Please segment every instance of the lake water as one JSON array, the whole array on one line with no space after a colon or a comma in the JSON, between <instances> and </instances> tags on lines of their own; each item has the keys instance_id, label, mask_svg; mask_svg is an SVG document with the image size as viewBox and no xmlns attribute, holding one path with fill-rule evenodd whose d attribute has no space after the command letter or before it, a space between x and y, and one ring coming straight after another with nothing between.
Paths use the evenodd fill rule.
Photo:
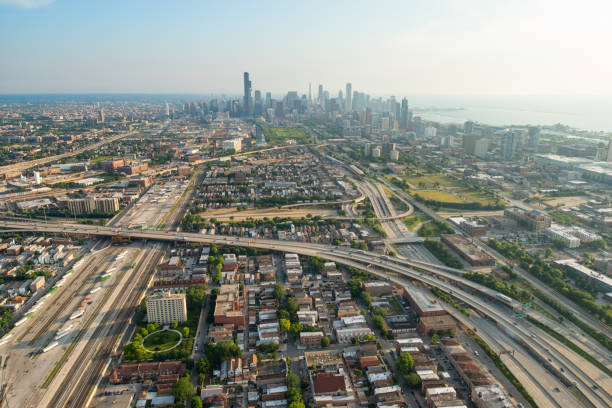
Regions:
<instances>
[{"instance_id":1,"label":"lake water","mask_svg":"<svg viewBox=\"0 0 612 408\"><path fill-rule=\"evenodd\" d=\"M561 123L575 128L596 131L612 132L612 99L580 97L529 97L511 96L503 97L499 96L491 97L453 97L415 96L409 99L409 105L415 112L415 116L421 116L423 119L445 123L462 123L468 120L496 126L517 125L550 125ZM460 110L449 110L453 108L464 108ZM419 108L426 108L423 113Z\"/></svg>"}]
</instances>

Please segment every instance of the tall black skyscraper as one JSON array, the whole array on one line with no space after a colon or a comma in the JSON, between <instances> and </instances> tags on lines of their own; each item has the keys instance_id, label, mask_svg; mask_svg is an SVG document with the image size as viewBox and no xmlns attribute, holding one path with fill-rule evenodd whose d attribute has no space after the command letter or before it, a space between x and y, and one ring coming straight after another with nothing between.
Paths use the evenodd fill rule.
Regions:
<instances>
[{"instance_id":1,"label":"tall black skyscraper","mask_svg":"<svg viewBox=\"0 0 612 408\"><path fill-rule=\"evenodd\" d=\"M409 117L408 106L408 102L406 98L403 98L401 104L400 120L399 127L402 129L407 129L408 127Z\"/></svg>"},{"instance_id":2,"label":"tall black skyscraper","mask_svg":"<svg viewBox=\"0 0 612 408\"><path fill-rule=\"evenodd\" d=\"M248 72L244 72L244 85L243 108L243 113L246 117L252 113L251 90L251 82L249 79L249 74Z\"/></svg>"}]
</instances>

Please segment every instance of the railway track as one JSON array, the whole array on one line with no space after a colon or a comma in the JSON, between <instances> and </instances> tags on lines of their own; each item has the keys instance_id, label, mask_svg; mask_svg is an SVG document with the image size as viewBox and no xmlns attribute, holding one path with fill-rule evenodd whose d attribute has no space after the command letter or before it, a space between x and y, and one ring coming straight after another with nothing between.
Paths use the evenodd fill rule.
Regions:
<instances>
[{"instance_id":1,"label":"railway track","mask_svg":"<svg viewBox=\"0 0 612 408\"><path fill-rule=\"evenodd\" d=\"M43 335L56 320L61 313L65 313L69 305L74 299L75 294L81 291L87 282L89 277L97 271L100 266L98 261L106 255L104 250L93 255L92 258L84 270L79 273L78 274L76 286L74 281L69 285L63 285L59 292L56 295L57 299L62 299L60 304L52 314L45 319L41 326L37 329L35 333L29 341L29 345L33 345L38 338ZM35 325L28 330L24 330L16 340L20 342L37 326Z\"/></svg>"},{"instance_id":2,"label":"railway track","mask_svg":"<svg viewBox=\"0 0 612 408\"><path fill-rule=\"evenodd\" d=\"M148 285L148 273L159 261L164 252L163 249L153 249L152 254L141 259L136 267L137 272L136 276L131 277L124 290L125 294L120 297L121 301L114 308L114 313L108 313L95 330L84 350L70 370L75 373L81 373L80 379L69 376L65 377L48 406L57 407L86 407L88 399L112 353L113 349L119 340L124 326L128 324L140 299L140 294L144 292ZM123 273L120 280L124 279Z\"/></svg>"}]
</instances>

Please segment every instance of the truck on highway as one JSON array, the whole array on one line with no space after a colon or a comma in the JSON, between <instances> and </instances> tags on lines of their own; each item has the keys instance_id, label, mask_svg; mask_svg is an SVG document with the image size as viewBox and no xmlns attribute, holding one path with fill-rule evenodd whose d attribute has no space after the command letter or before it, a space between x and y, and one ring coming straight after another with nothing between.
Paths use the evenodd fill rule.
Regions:
<instances>
[{"instance_id":1,"label":"truck on highway","mask_svg":"<svg viewBox=\"0 0 612 408\"><path fill-rule=\"evenodd\" d=\"M512 307L515 305L513 300L509 297L500 293L496 293L495 297L500 301L507 305Z\"/></svg>"}]
</instances>

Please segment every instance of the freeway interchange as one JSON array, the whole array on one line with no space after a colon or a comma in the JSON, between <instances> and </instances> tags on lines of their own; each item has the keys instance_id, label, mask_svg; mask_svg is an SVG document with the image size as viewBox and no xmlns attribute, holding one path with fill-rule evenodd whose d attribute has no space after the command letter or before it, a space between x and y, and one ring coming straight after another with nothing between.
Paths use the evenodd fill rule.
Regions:
<instances>
[{"instance_id":1,"label":"freeway interchange","mask_svg":"<svg viewBox=\"0 0 612 408\"><path fill-rule=\"evenodd\" d=\"M566 346L526 320L515 318L515 311L523 307L519 302L503 297L498 292L461 277L460 270L419 261L391 257L373 252L300 242L155 230L132 230L123 228L21 221L6 219L0 221L0 229L67 234L80 234L102 237L118 237L151 241L178 242L246 247L284 252L291 252L307 256L319 256L341 264L365 270L403 287L409 279L442 289L476 312L470 317L453 312L457 319L470 327L475 327L481 336L499 354L511 346L514 353L501 356L506 365L516 370L515 374L539 405L556 407L579 406L605 407L612 406L612 379L598 368ZM606 354L599 353L598 360L608 368L612 366L612 362Z\"/></svg>"}]
</instances>

